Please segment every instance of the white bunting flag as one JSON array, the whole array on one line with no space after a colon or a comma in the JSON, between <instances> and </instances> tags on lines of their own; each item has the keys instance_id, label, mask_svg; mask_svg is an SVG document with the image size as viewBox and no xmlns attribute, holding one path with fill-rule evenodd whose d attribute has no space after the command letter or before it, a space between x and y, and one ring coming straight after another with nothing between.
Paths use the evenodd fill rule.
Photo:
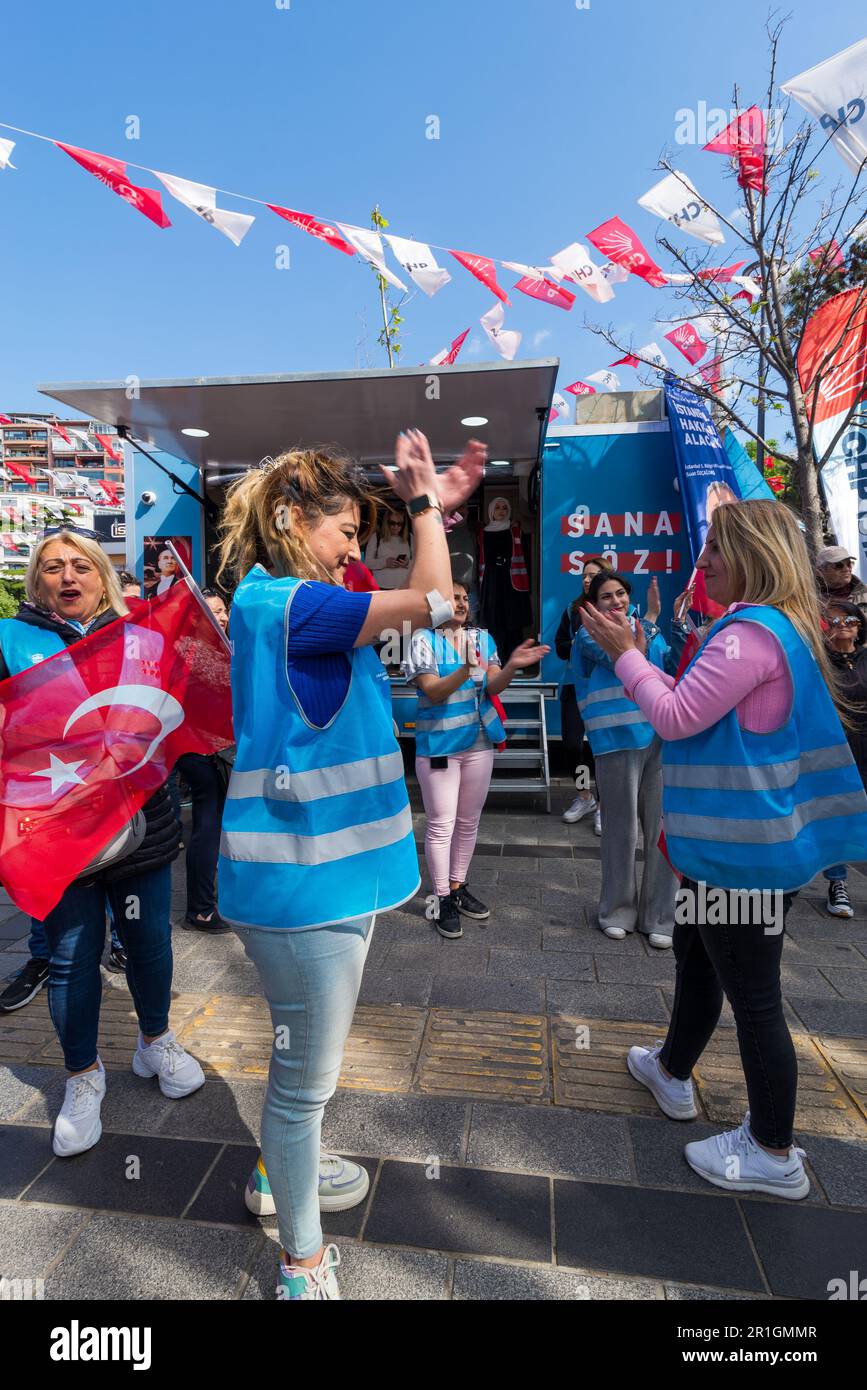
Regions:
<instances>
[{"instance_id":1,"label":"white bunting flag","mask_svg":"<svg viewBox=\"0 0 867 1390\"><path fill-rule=\"evenodd\" d=\"M364 259L369 262L387 282L396 288L406 291L407 287L385 265L381 236L375 231L350 225L337 223L346 240Z\"/></svg>"},{"instance_id":2,"label":"white bunting flag","mask_svg":"<svg viewBox=\"0 0 867 1390\"><path fill-rule=\"evenodd\" d=\"M706 243L715 245L723 244L725 239L718 219L700 196L695 187L685 174L675 171L661 180L636 201L650 213L670 222L680 230Z\"/></svg>"},{"instance_id":3,"label":"white bunting flag","mask_svg":"<svg viewBox=\"0 0 867 1390\"><path fill-rule=\"evenodd\" d=\"M11 153L15 146L15 142L4 138L0 138L0 169L5 169L7 168L15 170L16 166L12 165L10 161Z\"/></svg>"},{"instance_id":4,"label":"white bunting flag","mask_svg":"<svg viewBox=\"0 0 867 1390\"><path fill-rule=\"evenodd\" d=\"M552 263L565 275L580 286L597 303L605 303L614 298L614 292L598 266L592 262L586 249L578 242L571 244L551 257Z\"/></svg>"},{"instance_id":5,"label":"white bunting flag","mask_svg":"<svg viewBox=\"0 0 867 1390\"><path fill-rule=\"evenodd\" d=\"M565 272L556 266L538 267L515 262L502 262L504 267L514 271L520 275L539 282L547 278L559 281L565 277Z\"/></svg>"},{"instance_id":6,"label":"white bunting flag","mask_svg":"<svg viewBox=\"0 0 867 1390\"><path fill-rule=\"evenodd\" d=\"M761 298L762 294L762 288L760 284L750 276L742 275L733 275L732 281L753 300Z\"/></svg>"},{"instance_id":7,"label":"white bunting flag","mask_svg":"<svg viewBox=\"0 0 867 1390\"><path fill-rule=\"evenodd\" d=\"M41 470L50 476L54 481L56 486L65 489L70 489L75 490L78 486L78 480L75 475L66 471L47 469Z\"/></svg>"},{"instance_id":8,"label":"white bunting flag","mask_svg":"<svg viewBox=\"0 0 867 1390\"><path fill-rule=\"evenodd\" d=\"M624 283L629 280L630 274L628 269L613 262L607 262L600 267L600 273L603 277L610 285L614 285Z\"/></svg>"},{"instance_id":9,"label":"white bunting flag","mask_svg":"<svg viewBox=\"0 0 867 1390\"><path fill-rule=\"evenodd\" d=\"M620 380L616 373L610 370L603 370L590 375L585 378L586 382L591 383L597 383L606 389L615 391L620 389Z\"/></svg>"},{"instance_id":10,"label":"white bunting flag","mask_svg":"<svg viewBox=\"0 0 867 1390\"><path fill-rule=\"evenodd\" d=\"M510 361L514 359L523 336L519 331L503 329L504 311L503 303L497 302L487 313L481 317L480 322L484 330L497 351L503 358Z\"/></svg>"},{"instance_id":11,"label":"white bunting flag","mask_svg":"<svg viewBox=\"0 0 867 1390\"><path fill-rule=\"evenodd\" d=\"M105 503L105 495L99 487L89 480L85 479L81 479L79 484L80 488L90 501L101 504Z\"/></svg>"},{"instance_id":12,"label":"white bunting flag","mask_svg":"<svg viewBox=\"0 0 867 1390\"><path fill-rule=\"evenodd\" d=\"M642 347L636 349L634 355L638 357L643 364L661 368L668 368L669 364L665 355L658 345L654 342L650 342Z\"/></svg>"},{"instance_id":13,"label":"white bunting flag","mask_svg":"<svg viewBox=\"0 0 867 1390\"><path fill-rule=\"evenodd\" d=\"M867 39L862 39L849 48L782 84L782 90L792 97L817 120L852 173L858 173L867 157Z\"/></svg>"},{"instance_id":14,"label":"white bunting flag","mask_svg":"<svg viewBox=\"0 0 867 1390\"><path fill-rule=\"evenodd\" d=\"M255 219L252 215L218 209L216 205L216 189L154 170L153 172L172 196L230 239L238 247Z\"/></svg>"},{"instance_id":15,"label":"white bunting flag","mask_svg":"<svg viewBox=\"0 0 867 1390\"><path fill-rule=\"evenodd\" d=\"M561 423L569 423L569 405L564 396L560 393L554 392L552 399L552 406L549 418L549 422L553 422L554 419L560 419Z\"/></svg>"},{"instance_id":16,"label":"white bunting flag","mask_svg":"<svg viewBox=\"0 0 867 1390\"><path fill-rule=\"evenodd\" d=\"M385 240L389 243L396 258L415 282L428 296L432 297L452 279L449 273L438 265L432 250L427 244L394 236L385 233Z\"/></svg>"}]
</instances>

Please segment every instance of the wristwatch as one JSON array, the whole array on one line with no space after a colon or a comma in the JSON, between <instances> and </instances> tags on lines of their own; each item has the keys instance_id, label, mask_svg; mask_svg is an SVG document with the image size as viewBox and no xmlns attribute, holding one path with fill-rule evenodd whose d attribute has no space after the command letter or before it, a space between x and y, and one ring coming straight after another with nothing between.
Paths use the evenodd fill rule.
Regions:
<instances>
[{"instance_id":1,"label":"wristwatch","mask_svg":"<svg viewBox=\"0 0 867 1390\"><path fill-rule=\"evenodd\" d=\"M424 514L429 511L434 509L439 510L442 516L442 506L436 497L426 493L418 496L409 501L407 505L407 510L410 516L414 518Z\"/></svg>"}]
</instances>

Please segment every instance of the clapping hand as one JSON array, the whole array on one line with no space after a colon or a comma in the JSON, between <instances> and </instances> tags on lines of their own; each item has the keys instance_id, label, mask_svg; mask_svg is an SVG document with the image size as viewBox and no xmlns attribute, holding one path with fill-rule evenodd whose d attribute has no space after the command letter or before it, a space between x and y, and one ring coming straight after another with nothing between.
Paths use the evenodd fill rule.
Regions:
<instances>
[{"instance_id":1,"label":"clapping hand","mask_svg":"<svg viewBox=\"0 0 867 1390\"><path fill-rule=\"evenodd\" d=\"M550 652L550 646L538 644L531 638L521 643L512 653L507 664L514 670L521 670L538 664L544 656Z\"/></svg>"},{"instance_id":2,"label":"clapping hand","mask_svg":"<svg viewBox=\"0 0 867 1390\"><path fill-rule=\"evenodd\" d=\"M587 600L580 611L582 623L589 634L614 662L626 652L637 647L638 642L633 634L628 617L624 614L603 613Z\"/></svg>"},{"instance_id":3,"label":"clapping hand","mask_svg":"<svg viewBox=\"0 0 867 1390\"><path fill-rule=\"evenodd\" d=\"M645 611L645 615L648 621L654 624L658 622L661 610L661 600L658 579L654 575L650 581Z\"/></svg>"}]
</instances>

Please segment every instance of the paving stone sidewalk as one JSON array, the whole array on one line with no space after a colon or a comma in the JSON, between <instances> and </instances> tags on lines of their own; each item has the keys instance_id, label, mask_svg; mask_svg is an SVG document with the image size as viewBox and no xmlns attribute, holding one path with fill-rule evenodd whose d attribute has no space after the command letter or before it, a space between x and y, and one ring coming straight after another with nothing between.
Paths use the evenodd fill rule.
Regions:
<instances>
[{"instance_id":1,"label":"paving stone sidewalk","mask_svg":"<svg viewBox=\"0 0 867 1390\"><path fill-rule=\"evenodd\" d=\"M425 917L425 896L377 921L339 1088L325 1115L324 1145L366 1163L372 1184L364 1205L325 1222L341 1249L343 1295L366 1299L827 1298L827 1281L863 1267L867 1248L867 876L852 871L853 920L827 917L821 879L802 892L792 909L784 952L783 989L800 1070L797 1140L806 1150L814 1190L803 1204L722 1193L696 1178L681 1156L683 1143L741 1121L746 1099L728 1009L697 1073L701 1118L687 1126L666 1120L624 1068L627 1047L663 1036L673 995L674 960L636 936L612 943L593 927L599 884L598 842L587 822L567 827L559 817L569 795L564 784L555 791L553 816L494 797L484 815L470 883L493 908L487 927L465 920L462 940L444 941ZM43 992L29 1007L0 1020L0 1277L45 1280L45 1297L267 1299L274 1297L277 1229L248 1215L242 1192L255 1157L271 1030L255 973L234 936L206 940L176 927L173 1026L207 1071L205 1088L177 1103L128 1071L137 1028L124 977L106 972L100 1050L109 1073L100 1144L73 1160L52 1157L49 1128L63 1095L64 1075ZM0 899L0 977L25 960L27 920ZM184 913L183 859L175 867L173 906L178 921Z\"/></svg>"}]
</instances>

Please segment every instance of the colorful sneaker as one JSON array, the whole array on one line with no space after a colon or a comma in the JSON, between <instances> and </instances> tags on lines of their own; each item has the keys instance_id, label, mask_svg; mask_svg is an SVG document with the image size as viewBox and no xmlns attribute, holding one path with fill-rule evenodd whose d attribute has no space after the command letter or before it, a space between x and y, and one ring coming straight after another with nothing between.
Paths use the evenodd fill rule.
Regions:
<instances>
[{"instance_id":1,"label":"colorful sneaker","mask_svg":"<svg viewBox=\"0 0 867 1390\"><path fill-rule=\"evenodd\" d=\"M491 915L488 907L470 893L468 883L464 882L458 889L453 891L452 897L460 914L476 920L485 920Z\"/></svg>"},{"instance_id":2,"label":"colorful sneaker","mask_svg":"<svg viewBox=\"0 0 867 1390\"><path fill-rule=\"evenodd\" d=\"M692 1080L684 1081L668 1077L660 1070L659 1059L662 1043L650 1049L634 1046L630 1048L627 1058L627 1066L630 1074L650 1091L663 1113L675 1120L695 1119L698 1113L695 1101Z\"/></svg>"},{"instance_id":3,"label":"colorful sneaker","mask_svg":"<svg viewBox=\"0 0 867 1390\"><path fill-rule=\"evenodd\" d=\"M578 796L563 814L562 820L570 824L578 822L585 816L597 810L597 803L595 798L591 796L587 797Z\"/></svg>"},{"instance_id":4,"label":"colorful sneaker","mask_svg":"<svg viewBox=\"0 0 867 1390\"><path fill-rule=\"evenodd\" d=\"M826 905L826 910L829 914L844 918L852 918L854 913L849 896L846 880L835 879L829 881Z\"/></svg>"},{"instance_id":5,"label":"colorful sneaker","mask_svg":"<svg viewBox=\"0 0 867 1390\"><path fill-rule=\"evenodd\" d=\"M86 1151L97 1143L102 1133L100 1110L106 1087L105 1069L98 1058L98 1068L67 1079L64 1102L55 1123L52 1142L53 1151L58 1156L66 1157Z\"/></svg>"},{"instance_id":6,"label":"colorful sneaker","mask_svg":"<svg viewBox=\"0 0 867 1390\"><path fill-rule=\"evenodd\" d=\"M132 1068L135 1074L141 1077L158 1076L161 1092L169 1098L181 1098L194 1092L204 1084L205 1078L200 1064L177 1043L173 1030L169 1030L149 1045L145 1045L140 1033L136 1051L133 1058Z\"/></svg>"},{"instance_id":7,"label":"colorful sneaker","mask_svg":"<svg viewBox=\"0 0 867 1390\"><path fill-rule=\"evenodd\" d=\"M285 1263L281 1255L277 1293L278 1300L286 1301L309 1300L313 1301L342 1300L334 1271L341 1264L338 1248L332 1244L324 1248L320 1264L313 1269Z\"/></svg>"},{"instance_id":8,"label":"colorful sneaker","mask_svg":"<svg viewBox=\"0 0 867 1390\"><path fill-rule=\"evenodd\" d=\"M359 1165L335 1155L321 1153L319 1167L319 1205L322 1212L336 1212L350 1209L363 1201L369 1189L369 1176L366 1170ZM258 1217L275 1215L276 1207L261 1153L245 1188L245 1205L252 1214Z\"/></svg>"},{"instance_id":9,"label":"colorful sneaker","mask_svg":"<svg viewBox=\"0 0 867 1390\"><path fill-rule=\"evenodd\" d=\"M684 1154L690 1167L710 1183L726 1190L743 1192L756 1191L794 1200L802 1199L809 1194L810 1182L802 1162L804 1150L792 1147L785 1158L773 1156L756 1143L751 1133L748 1113L743 1124L736 1129L685 1145Z\"/></svg>"}]
</instances>

